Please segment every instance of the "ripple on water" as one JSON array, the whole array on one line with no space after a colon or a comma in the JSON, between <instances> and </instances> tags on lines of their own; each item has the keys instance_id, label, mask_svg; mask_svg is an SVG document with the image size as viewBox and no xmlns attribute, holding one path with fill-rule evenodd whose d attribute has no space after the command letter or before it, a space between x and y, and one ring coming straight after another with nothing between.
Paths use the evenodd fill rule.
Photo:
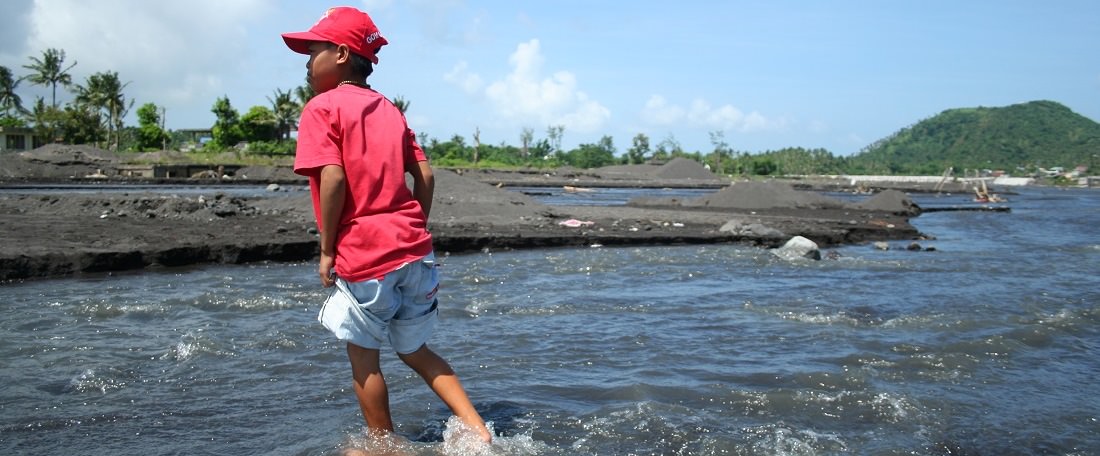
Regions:
<instances>
[{"instance_id":1,"label":"ripple on water","mask_svg":"<svg viewBox=\"0 0 1100 456\"><path fill-rule=\"evenodd\" d=\"M68 393L81 393L98 392L103 394L124 388L130 384L138 380L138 376L136 372L114 368L97 368L93 369L89 368L84 370L70 379L63 392Z\"/></svg>"},{"instance_id":2,"label":"ripple on water","mask_svg":"<svg viewBox=\"0 0 1100 456\"><path fill-rule=\"evenodd\" d=\"M205 355L211 355L215 357L232 357L236 354L231 350L223 346L218 341L206 335L202 329L189 331L180 337L179 341L168 349L160 358L161 359L174 361L178 363L190 360Z\"/></svg>"}]
</instances>

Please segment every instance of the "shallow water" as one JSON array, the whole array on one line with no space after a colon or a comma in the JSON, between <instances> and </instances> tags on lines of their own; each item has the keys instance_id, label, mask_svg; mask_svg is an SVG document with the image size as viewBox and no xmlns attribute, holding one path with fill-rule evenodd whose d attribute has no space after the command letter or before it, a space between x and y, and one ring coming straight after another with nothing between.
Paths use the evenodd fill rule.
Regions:
<instances>
[{"instance_id":1,"label":"shallow water","mask_svg":"<svg viewBox=\"0 0 1100 456\"><path fill-rule=\"evenodd\" d=\"M330 339L314 318L325 293L314 282L313 263L199 267L27 282L0 286L0 454L336 454L346 446L411 454L718 454L751 455L901 454L1100 454L1100 251L1100 193L1090 190L1028 190L1010 197L1011 213L949 212L924 214L913 225L938 239L921 243L935 252L905 252L906 242L893 242L888 252L861 245L838 248L839 260L787 263L763 249L732 245L496 251L445 257L442 321L431 345L455 366L475 403L499 436L491 449L469 444L440 401L392 355L383 357L398 433L409 441L378 441L365 436L351 389L343 345ZM964 199L924 197L921 205L958 204Z\"/></svg>"}]
</instances>

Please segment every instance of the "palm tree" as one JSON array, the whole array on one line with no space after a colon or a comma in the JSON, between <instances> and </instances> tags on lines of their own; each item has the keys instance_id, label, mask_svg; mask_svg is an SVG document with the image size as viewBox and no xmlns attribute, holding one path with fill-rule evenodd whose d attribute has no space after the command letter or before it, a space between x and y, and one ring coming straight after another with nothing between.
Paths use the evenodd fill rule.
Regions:
<instances>
[{"instance_id":1,"label":"palm tree","mask_svg":"<svg viewBox=\"0 0 1100 456\"><path fill-rule=\"evenodd\" d=\"M409 100L403 98L403 97L399 95L394 97L393 103L398 109L404 115L411 104Z\"/></svg>"},{"instance_id":2,"label":"palm tree","mask_svg":"<svg viewBox=\"0 0 1100 456\"><path fill-rule=\"evenodd\" d=\"M39 85L49 85L52 89L52 106L57 108L56 95L56 89L58 84L67 87L72 84L72 80L71 76L68 72L76 65L76 61L64 69L65 52L54 48L50 48L43 52L42 58L30 57L33 63L28 65L24 65L25 68L35 72L26 77L32 84Z\"/></svg>"},{"instance_id":3,"label":"palm tree","mask_svg":"<svg viewBox=\"0 0 1100 456\"><path fill-rule=\"evenodd\" d=\"M11 116L13 110L17 113L24 113L27 111L23 108L21 99L15 91L21 80L14 78L12 72L6 67L0 65L0 108L2 108L5 115Z\"/></svg>"},{"instance_id":4,"label":"palm tree","mask_svg":"<svg viewBox=\"0 0 1100 456\"><path fill-rule=\"evenodd\" d=\"M76 101L87 105L98 111L104 111L107 115L106 129L107 133L107 142L111 144L111 133L114 133L113 149L118 149L119 133L122 127L122 120L133 105L133 99L128 104L122 91L129 83L122 84L116 72L100 72L89 76L84 86L78 85Z\"/></svg>"},{"instance_id":5,"label":"palm tree","mask_svg":"<svg viewBox=\"0 0 1100 456\"><path fill-rule=\"evenodd\" d=\"M295 88L294 93L300 106L304 107L306 103L316 95L315 91L311 87L308 83L306 84Z\"/></svg>"},{"instance_id":6,"label":"palm tree","mask_svg":"<svg viewBox=\"0 0 1100 456\"><path fill-rule=\"evenodd\" d=\"M296 122L301 112L301 106L292 99L292 91L283 92L280 88L275 90L274 99L268 96L268 100L272 103L272 111L275 115L277 136L279 140L289 139L291 131L297 127Z\"/></svg>"}]
</instances>

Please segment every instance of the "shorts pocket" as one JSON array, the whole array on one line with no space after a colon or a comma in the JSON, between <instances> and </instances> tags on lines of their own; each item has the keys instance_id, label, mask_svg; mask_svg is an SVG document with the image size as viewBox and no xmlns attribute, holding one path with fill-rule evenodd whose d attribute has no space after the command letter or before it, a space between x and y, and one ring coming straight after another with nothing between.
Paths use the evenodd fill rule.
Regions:
<instances>
[{"instance_id":1,"label":"shorts pocket","mask_svg":"<svg viewBox=\"0 0 1100 456\"><path fill-rule=\"evenodd\" d=\"M434 300L429 311L419 316L409 319L395 320L391 322L389 338L391 344L395 351L401 354L413 353L426 343L433 333L438 321L438 310Z\"/></svg>"},{"instance_id":2,"label":"shorts pocket","mask_svg":"<svg viewBox=\"0 0 1100 456\"><path fill-rule=\"evenodd\" d=\"M415 281L416 285L416 292L412 300L417 304L422 305L435 301L439 286L439 270L440 264L436 262L434 254L429 254L418 262L420 268L418 280Z\"/></svg>"},{"instance_id":3,"label":"shorts pocket","mask_svg":"<svg viewBox=\"0 0 1100 456\"><path fill-rule=\"evenodd\" d=\"M318 315L318 321L335 335L338 339L348 341L365 348L379 348L381 344L386 338L386 324L359 302L347 288L346 284L342 280L338 280L334 290L323 304Z\"/></svg>"}]
</instances>

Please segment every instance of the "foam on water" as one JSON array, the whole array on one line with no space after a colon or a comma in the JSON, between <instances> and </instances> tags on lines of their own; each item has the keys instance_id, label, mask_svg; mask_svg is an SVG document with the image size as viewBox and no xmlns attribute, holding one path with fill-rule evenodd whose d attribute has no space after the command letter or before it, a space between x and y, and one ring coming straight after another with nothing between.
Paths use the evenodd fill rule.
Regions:
<instances>
[{"instance_id":1,"label":"foam on water","mask_svg":"<svg viewBox=\"0 0 1100 456\"><path fill-rule=\"evenodd\" d=\"M97 392L102 394L121 389L125 387L134 380L133 374L121 370L108 368L102 369L89 369L84 370L70 380L65 389L66 392L80 393Z\"/></svg>"},{"instance_id":2,"label":"foam on water","mask_svg":"<svg viewBox=\"0 0 1100 456\"><path fill-rule=\"evenodd\" d=\"M221 344L204 333L202 328L190 331L180 336L179 341L165 352L160 358L181 363L203 355L211 355L217 357L229 357L234 356L233 351Z\"/></svg>"},{"instance_id":3,"label":"foam on water","mask_svg":"<svg viewBox=\"0 0 1100 456\"><path fill-rule=\"evenodd\" d=\"M507 436L495 435L492 422L486 422L489 431L494 434L493 442L488 444L482 441L475 431L468 427L457 417L452 416L445 424L442 442L423 442L413 441L399 435L374 432L364 429L360 432L347 436L344 443L336 449L341 456L394 455L492 456L531 455L544 455L553 454L553 449L525 434Z\"/></svg>"},{"instance_id":4,"label":"foam on water","mask_svg":"<svg viewBox=\"0 0 1100 456\"><path fill-rule=\"evenodd\" d=\"M810 429L799 429L785 423L778 423L748 428L743 431L747 437L751 450L739 452L736 454L754 454L784 456L814 456L828 454L846 453L850 451L848 447L840 437L832 434L820 433Z\"/></svg>"}]
</instances>

